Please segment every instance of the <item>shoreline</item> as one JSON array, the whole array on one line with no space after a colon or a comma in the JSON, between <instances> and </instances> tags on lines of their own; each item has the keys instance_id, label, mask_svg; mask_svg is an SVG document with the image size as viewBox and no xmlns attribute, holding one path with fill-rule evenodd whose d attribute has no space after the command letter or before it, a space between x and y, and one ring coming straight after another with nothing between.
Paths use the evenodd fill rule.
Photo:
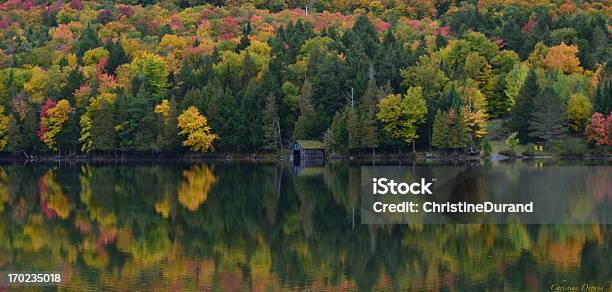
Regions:
<instances>
[{"instance_id":1,"label":"shoreline","mask_svg":"<svg viewBox=\"0 0 612 292\"><path fill-rule=\"evenodd\" d=\"M90 155L80 156L54 156L50 155L32 156L27 157L21 156L0 156L0 162L66 162L70 163L91 162L111 162L115 163L144 162L252 162L291 162L292 160L289 154L255 153L245 154L231 153L225 154L220 152L219 154L187 155L168 156L163 154L159 155L140 155L136 154L124 155L113 155L95 156ZM398 154L354 155L347 155L343 156L335 155L331 155L326 158L325 162L347 161L348 162L411 162L416 161L420 162L429 161L503 161L526 160L550 160L554 159L567 160L606 161L612 160L612 156L608 155L598 156L556 156L552 155L530 156L507 156L498 154L494 154L489 156L469 155L423 155L423 152L417 152L417 156L411 153L398 155Z\"/></svg>"}]
</instances>

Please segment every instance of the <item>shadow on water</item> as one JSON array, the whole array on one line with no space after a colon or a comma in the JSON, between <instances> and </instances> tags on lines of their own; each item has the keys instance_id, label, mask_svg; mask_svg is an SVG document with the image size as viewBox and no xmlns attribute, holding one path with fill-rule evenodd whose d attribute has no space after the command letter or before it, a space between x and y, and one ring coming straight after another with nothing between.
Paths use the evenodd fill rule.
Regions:
<instances>
[{"instance_id":1,"label":"shadow on water","mask_svg":"<svg viewBox=\"0 0 612 292\"><path fill-rule=\"evenodd\" d=\"M296 167L287 164L223 163L201 164L134 164L126 165L50 164L0 165L0 270L37 271L44 270L61 271L66 279L62 286L78 290L100 287L104 290L179 290L266 290L270 289L353 290L448 290L473 291L487 288L513 290L543 290L558 282L605 284L612 276L612 227L606 225L361 225L359 215L360 166L339 162L320 167ZM517 162L510 165L488 162L472 168L470 178L453 182L453 186L461 191L452 194L452 199L467 200L486 195L495 187L494 182L478 180L481 169L496 171L499 181L518 185L525 169L546 169L551 165L541 165L536 162ZM612 200L612 180L609 173L587 172L579 174L570 192L588 192L601 203ZM428 163L431 172L436 172L436 165Z\"/></svg>"}]
</instances>

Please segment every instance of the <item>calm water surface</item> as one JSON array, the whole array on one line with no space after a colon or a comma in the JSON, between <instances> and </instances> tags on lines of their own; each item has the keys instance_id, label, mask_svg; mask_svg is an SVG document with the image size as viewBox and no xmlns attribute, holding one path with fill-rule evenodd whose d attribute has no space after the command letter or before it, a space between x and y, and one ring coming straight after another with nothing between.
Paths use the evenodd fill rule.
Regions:
<instances>
[{"instance_id":1,"label":"calm water surface","mask_svg":"<svg viewBox=\"0 0 612 292\"><path fill-rule=\"evenodd\" d=\"M361 225L359 215L359 167L335 162L324 167L299 169L287 164L220 163L193 164L163 164L98 165L94 164L0 164L0 270L27 271L62 271L65 281L61 287L77 291L93 289L110 290L217 290L232 291L307 290L403 290L478 291L488 288L495 290L548 290L554 283L605 285L612 280L612 225ZM595 201L609 203L612 199L612 173L604 171L582 173L576 185L567 192L589 192ZM583 165L587 162L520 161L516 162L472 162L471 167L505 168L506 182L521 184L523 169L552 168L562 165ZM576 212L589 207L577 205Z\"/></svg>"}]
</instances>

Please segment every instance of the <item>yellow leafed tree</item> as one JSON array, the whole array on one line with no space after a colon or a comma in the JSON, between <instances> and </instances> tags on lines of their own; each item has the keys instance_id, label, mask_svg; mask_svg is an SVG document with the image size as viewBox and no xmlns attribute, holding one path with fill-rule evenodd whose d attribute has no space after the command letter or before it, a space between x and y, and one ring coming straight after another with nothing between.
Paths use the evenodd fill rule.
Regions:
<instances>
[{"instance_id":1,"label":"yellow leafed tree","mask_svg":"<svg viewBox=\"0 0 612 292\"><path fill-rule=\"evenodd\" d=\"M4 107L0 105L0 151L4 149L8 143L8 139L9 139L8 135L9 127L9 116L5 115L4 114Z\"/></svg>"},{"instance_id":2,"label":"yellow leafed tree","mask_svg":"<svg viewBox=\"0 0 612 292\"><path fill-rule=\"evenodd\" d=\"M45 116L41 117L41 124L47 129L42 135L41 139L49 148L53 150L57 150L56 136L58 135L61 130L63 125L68 119L72 109L68 100L64 99L58 101L56 105L47 110Z\"/></svg>"},{"instance_id":3,"label":"yellow leafed tree","mask_svg":"<svg viewBox=\"0 0 612 292\"><path fill-rule=\"evenodd\" d=\"M571 95L566 107L566 111L567 117L570 123L570 127L573 131L578 132L583 132L588 121L591 116L592 108L592 104L588 96L581 93L578 93Z\"/></svg>"},{"instance_id":4,"label":"yellow leafed tree","mask_svg":"<svg viewBox=\"0 0 612 292\"><path fill-rule=\"evenodd\" d=\"M217 139L219 139L218 135L211 132L211 128L207 124L207 118L201 114L197 108L193 106L191 106L178 117L178 126L181 130L178 135L187 135L186 139L182 144L183 146L188 147L193 151L200 152L207 152L212 146L212 142Z\"/></svg>"},{"instance_id":5,"label":"yellow leafed tree","mask_svg":"<svg viewBox=\"0 0 612 292\"><path fill-rule=\"evenodd\" d=\"M488 115L486 111L487 103L485 96L481 92L475 82L469 81L470 84L463 89L462 97L463 105L461 110L463 115L463 119L470 134L477 139L483 138L487 133L487 125Z\"/></svg>"},{"instance_id":6,"label":"yellow leafed tree","mask_svg":"<svg viewBox=\"0 0 612 292\"><path fill-rule=\"evenodd\" d=\"M168 118L170 114L170 104L168 100L169 99L163 99L161 103L155 106L154 112L160 115L164 120L168 119Z\"/></svg>"},{"instance_id":7,"label":"yellow leafed tree","mask_svg":"<svg viewBox=\"0 0 612 292\"><path fill-rule=\"evenodd\" d=\"M81 129L81 135L79 141L83 143L82 148L82 152L90 152L93 148L93 139L91 134L93 126L93 117L95 113L99 110L104 103L109 104L113 104L117 95L110 93L103 93L93 98L85 113L81 117L80 121Z\"/></svg>"}]
</instances>

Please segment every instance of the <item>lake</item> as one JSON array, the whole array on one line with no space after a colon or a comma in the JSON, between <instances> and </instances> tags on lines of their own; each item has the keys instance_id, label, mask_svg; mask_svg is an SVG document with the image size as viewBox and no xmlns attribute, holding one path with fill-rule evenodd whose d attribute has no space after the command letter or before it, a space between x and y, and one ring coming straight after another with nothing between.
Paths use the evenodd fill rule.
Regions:
<instances>
[{"instance_id":1,"label":"lake","mask_svg":"<svg viewBox=\"0 0 612 292\"><path fill-rule=\"evenodd\" d=\"M46 163L8 163L0 165L0 271L45 271L62 272L62 286L74 290L98 289L107 290L257 290L404 290L478 291L488 288L495 290L548 290L552 287L609 285L612 278L612 224L543 225L533 224L443 224L365 225L360 221L360 166L338 161L322 167L297 168L289 164L211 162L207 163L54 164ZM549 170L572 166L587 170L572 173L572 184L557 191L589 198L577 201L571 215L612 203L612 172L601 162L535 160L507 162L476 161L450 163L477 169L485 168L495 172L507 187L523 185L532 169ZM468 196L486 187L481 183L473 185L462 196ZM418 163L433 171L449 163ZM552 187L557 184L554 179L542 182ZM489 189L497 183L488 181Z\"/></svg>"}]
</instances>

